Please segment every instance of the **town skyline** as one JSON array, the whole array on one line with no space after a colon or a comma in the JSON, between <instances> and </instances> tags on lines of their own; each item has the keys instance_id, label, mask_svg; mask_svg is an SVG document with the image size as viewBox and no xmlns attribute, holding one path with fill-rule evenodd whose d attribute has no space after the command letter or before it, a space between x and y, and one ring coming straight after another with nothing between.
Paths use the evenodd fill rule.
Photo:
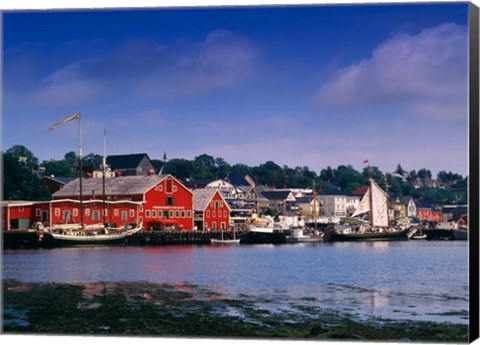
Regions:
<instances>
[{"instance_id":1,"label":"town skyline","mask_svg":"<svg viewBox=\"0 0 480 345\"><path fill-rule=\"evenodd\" d=\"M15 12L4 13L3 151L18 143L30 148L40 160L61 159L66 152L78 150L78 127L73 122L49 132L53 124L79 112L82 117L84 155L103 152L103 130L107 129L110 145L108 154L146 153L155 160L162 157L191 159L204 153L224 159L230 164L240 163L253 166L272 161L281 166L306 166L315 171L344 164L361 171L364 159L384 171L393 171L399 162L407 171L428 168L433 175L442 170L468 175L468 27L468 3L406 4L229 8Z\"/></svg>"}]
</instances>

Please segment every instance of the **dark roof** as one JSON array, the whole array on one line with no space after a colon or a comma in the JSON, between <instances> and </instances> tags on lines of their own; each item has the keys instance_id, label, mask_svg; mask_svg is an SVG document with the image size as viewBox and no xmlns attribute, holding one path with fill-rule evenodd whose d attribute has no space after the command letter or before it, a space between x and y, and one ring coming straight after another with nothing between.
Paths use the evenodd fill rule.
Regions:
<instances>
[{"instance_id":1,"label":"dark roof","mask_svg":"<svg viewBox=\"0 0 480 345\"><path fill-rule=\"evenodd\" d=\"M287 198L291 192L292 191L264 191L260 193L262 194L262 196L270 200L283 200L287 199Z\"/></svg>"},{"instance_id":2,"label":"dark roof","mask_svg":"<svg viewBox=\"0 0 480 345\"><path fill-rule=\"evenodd\" d=\"M246 179L247 174L237 173L235 174L230 174L226 177L224 178L227 180L235 186L250 186L250 184Z\"/></svg>"},{"instance_id":3,"label":"dark roof","mask_svg":"<svg viewBox=\"0 0 480 345\"><path fill-rule=\"evenodd\" d=\"M306 197L300 197L296 198L297 203L311 203L313 200L313 196L308 196Z\"/></svg>"},{"instance_id":4,"label":"dark roof","mask_svg":"<svg viewBox=\"0 0 480 345\"><path fill-rule=\"evenodd\" d=\"M191 179L193 180L188 180L182 181L183 184L188 187L203 187L210 183L210 182L215 181L212 179Z\"/></svg>"},{"instance_id":5,"label":"dark roof","mask_svg":"<svg viewBox=\"0 0 480 345\"><path fill-rule=\"evenodd\" d=\"M115 155L107 156L106 160L108 165L111 167L111 170L134 169L137 168L142 160L146 157L153 164L150 159L146 153L140 153L138 154L133 154Z\"/></svg>"}]
</instances>

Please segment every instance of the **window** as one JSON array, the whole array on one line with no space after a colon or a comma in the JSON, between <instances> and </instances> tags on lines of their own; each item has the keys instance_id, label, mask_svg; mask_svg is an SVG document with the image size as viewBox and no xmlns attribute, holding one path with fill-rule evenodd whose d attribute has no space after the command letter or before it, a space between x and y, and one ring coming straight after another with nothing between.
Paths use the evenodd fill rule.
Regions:
<instances>
[{"instance_id":1,"label":"window","mask_svg":"<svg viewBox=\"0 0 480 345\"><path fill-rule=\"evenodd\" d=\"M150 210L146 210L145 214L146 218L150 218Z\"/></svg>"},{"instance_id":2,"label":"window","mask_svg":"<svg viewBox=\"0 0 480 345\"><path fill-rule=\"evenodd\" d=\"M169 212L168 210L169 218L173 218L174 213L171 209Z\"/></svg>"},{"instance_id":3,"label":"window","mask_svg":"<svg viewBox=\"0 0 480 345\"><path fill-rule=\"evenodd\" d=\"M217 201L215 201L214 206L215 209L218 209L219 207L219 202Z\"/></svg>"},{"instance_id":4,"label":"window","mask_svg":"<svg viewBox=\"0 0 480 345\"><path fill-rule=\"evenodd\" d=\"M210 217L210 212L211 211L207 210L206 215L208 217Z\"/></svg>"},{"instance_id":5,"label":"window","mask_svg":"<svg viewBox=\"0 0 480 345\"><path fill-rule=\"evenodd\" d=\"M116 209L114 211L114 216L118 217L119 215L119 211L120 210Z\"/></svg>"},{"instance_id":6,"label":"window","mask_svg":"<svg viewBox=\"0 0 480 345\"><path fill-rule=\"evenodd\" d=\"M221 222L221 230L226 230L226 223L225 222Z\"/></svg>"},{"instance_id":7,"label":"window","mask_svg":"<svg viewBox=\"0 0 480 345\"><path fill-rule=\"evenodd\" d=\"M158 212L158 216L159 218L163 218L163 211L159 210Z\"/></svg>"},{"instance_id":8,"label":"window","mask_svg":"<svg viewBox=\"0 0 480 345\"><path fill-rule=\"evenodd\" d=\"M185 211L181 211L181 218L185 218Z\"/></svg>"},{"instance_id":9,"label":"window","mask_svg":"<svg viewBox=\"0 0 480 345\"><path fill-rule=\"evenodd\" d=\"M85 210L85 216L89 217L90 215L90 210L91 209L87 208Z\"/></svg>"},{"instance_id":10,"label":"window","mask_svg":"<svg viewBox=\"0 0 480 345\"><path fill-rule=\"evenodd\" d=\"M20 206L19 209L20 212L23 212L24 211L24 207L22 206Z\"/></svg>"},{"instance_id":11,"label":"window","mask_svg":"<svg viewBox=\"0 0 480 345\"><path fill-rule=\"evenodd\" d=\"M173 181L171 179L167 179L166 182L166 193L172 193L173 187Z\"/></svg>"},{"instance_id":12,"label":"window","mask_svg":"<svg viewBox=\"0 0 480 345\"><path fill-rule=\"evenodd\" d=\"M173 192L176 192L177 190L177 186L174 185L173 188Z\"/></svg>"},{"instance_id":13,"label":"window","mask_svg":"<svg viewBox=\"0 0 480 345\"><path fill-rule=\"evenodd\" d=\"M38 208L36 210L36 216L40 216L41 214L41 210L42 209Z\"/></svg>"},{"instance_id":14,"label":"window","mask_svg":"<svg viewBox=\"0 0 480 345\"><path fill-rule=\"evenodd\" d=\"M220 208L224 207L223 206L223 201L220 201Z\"/></svg>"},{"instance_id":15,"label":"window","mask_svg":"<svg viewBox=\"0 0 480 345\"><path fill-rule=\"evenodd\" d=\"M191 218L191 211L187 211L187 218Z\"/></svg>"},{"instance_id":16,"label":"window","mask_svg":"<svg viewBox=\"0 0 480 345\"><path fill-rule=\"evenodd\" d=\"M140 212L143 212L143 205L140 205Z\"/></svg>"},{"instance_id":17,"label":"window","mask_svg":"<svg viewBox=\"0 0 480 345\"><path fill-rule=\"evenodd\" d=\"M60 209L59 208L55 208L55 216L58 217L60 216Z\"/></svg>"},{"instance_id":18,"label":"window","mask_svg":"<svg viewBox=\"0 0 480 345\"><path fill-rule=\"evenodd\" d=\"M212 225L212 229L215 230L217 229L217 226L216 222L213 222Z\"/></svg>"},{"instance_id":19,"label":"window","mask_svg":"<svg viewBox=\"0 0 480 345\"><path fill-rule=\"evenodd\" d=\"M126 221L127 219L127 211L122 211L121 214L121 219L122 221Z\"/></svg>"},{"instance_id":20,"label":"window","mask_svg":"<svg viewBox=\"0 0 480 345\"><path fill-rule=\"evenodd\" d=\"M78 216L78 209L73 209L73 216Z\"/></svg>"},{"instance_id":21,"label":"window","mask_svg":"<svg viewBox=\"0 0 480 345\"><path fill-rule=\"evenodd\" d=\"M227 217L227 211L225 210L222 212L224 213L224 217Z\"/></svg>"},{"instance_id":22,"label":"window","mask_svg":"<svg viewBox=\"0 0 480 345\"><path fill-rule=\"evenodd\" d=\"M176 211L176 215L175 216L176 218L180 218L180 212L178 211Z\"/></svg>"},{"instance_id":23,"label":"window","mask_svg":"<svg viewBox=\"0 0 480 345\"><path fill-rule=\"evenodd\" d=\"M166 205L168 206L172 206L174 205L174 201L173 197L167 197L166 200Z\"/></svg>"},{"instance_id":24,"label":"window","mask_svg":"<svg viewBox=\"0 0 480 345\"><path fill-rule=\"evenodd\" d=\"M159 187L158 189L161 193L163 190L163 185L159 185L158 187Z\"/></svg>"},{"instance_id":25,"label":"window","mask_svg":"<svg viewBox=\"0 0 480 345\"><path fill-rule=\"evenodd\" d=\"M130 217L132 217L133 218L135 214L134 210L130 210L129 214L130 212Z\"/></svg>"},{"instance_id":26,"label":"window","mask_svg":"<svg viewBox=\"0 0 480 345\"><path fill-rule=\"evenodd\" d=\"M154 210L152 212L152 218L157 218L157 212L158 211Z\"/></svg>"},{"instance_id":27,"label":"window","mask_svg":"<svg viewBox=\"0 0 480 345\"><path fill-rule=\"evenodd\" d=\"M65 210L64 213L63 220L66 221L70 220L71 218L71 214L69 210Z\"/></svg>"},{"instance_id":28,"label":"window","mask_svg":"<svg viewBox=\"0 0 480 345\"><path fill-rule=\"evenodd\" d=\"M92 213L92 220L99 221L100 219L100 211L98 210L94 210Z\"/></svg>"}]
</instances>

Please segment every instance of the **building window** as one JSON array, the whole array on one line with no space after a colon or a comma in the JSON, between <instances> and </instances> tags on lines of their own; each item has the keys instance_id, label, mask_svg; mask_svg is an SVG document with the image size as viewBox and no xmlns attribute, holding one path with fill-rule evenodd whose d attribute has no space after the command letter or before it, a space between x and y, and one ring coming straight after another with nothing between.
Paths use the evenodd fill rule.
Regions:
<instances>
[{"instance_id":1,"label":"building window","mask_svg":"<svg viewBox=\"0 0 480 345\"><path fill-rule=\"evenodd\" d=\"M185 218L185 211L181 211L181 218Z\"/></svg>"},{"instance_id":2,"label":"building window","mask_svg":"<svg viewBox=\"0 0 480 345\"><path fill-rule=\"evenodd\" d=\"M175 215L176 218L180 218L180 212L178 211L176 211L176 217Z\"/></svg>"},{"instance_id":3,"label":"building window","mask_svg":"<svg viewBox=\"0 0 480 345\"><path fill-rule=\"evenodd\" d=\"M221 230L226 230L226 223L225 222L221 222Z\"/></svg>"},{"instance_id":4,"label":"building window","mask_svg":"<svg viewBox=\"0 0 480 345\"><path fill-rule=\"evenodd\" d=\"M173 187L173 181L171 179L167 179L166 182L166 193L172 193Z\"/></svg>"},{"instance_id":5,"label":"building window","mask_svg":"<svg viewBox=\"0 0 480 345\"><path fill-rule=\"evenodd\" d=\"M23 212L24 211L24 207L22 206L19 207L19 212Z\"/></svg>"},{"instance_id":6,"label":"building window","mask_svg":"<svg viewBox=\"0 0 480 345\"><path fill-rule=\"evenodd\" d=\"M228 211L224 210L224 217L227 217L227 212Z\"/></svg>"},{"instance_id":7,"label":"building window","mask_svg":"<svg viewBox=\"0 0 480 345\"><path fill-rule=\"evenodd\" d=\"M217 201L215 201L214 206L215 209L218 209L219 207L219 202Z\"/></svg>"},{"instance_id":8,"label":"building window","mask_svg":"<svg viewBox=\"0 0 480 345\"><path fill-rule=\"evenodd\" d=\"M168 211L169 217L169 218L173 218L174 214L174 213L172 210Z\"/></svg>"},{"instance_id":9,"label":"building window","mask_svg":"<svg viewBox=\"0 0 480 345\"><path fill-rule=\"evenodd\" d=\"M217 225L216 222L213 222L212 225L212 230L216 230L217 229Z\"/></svg>"},{"instance_id":10,"label":"building window","mask_svg":"<svg viewBox=\"0 0 480 345\"><path fill-rule=\"evenodd\" d=\"M175 184L173 187L173 192L177 192L177 187Z\"/></svg>"},{"instance_id":11,"label":"building window","mask_svg":"<svg viewBox=\"0 0 480 345\"><path fill-rule=\"evenodd\" d=\"M206 212L206 217L210 217L210 212L208 209Z\"/></svg>"},{"instance_id":12,"label":"building window","mask_svg":"<svg viewBox=\"0 0 480 345\"><path fill-rule=\"evenodd\" d=\"M119 211L120 210L116 209L114 211L114 216L118 217L119 215Z\"/></svg>"},{"instance_id":13,"label":"building window","mask_svg":"<svg viewBox=\"0 0 480 345\"><path fill-rule=\"evenodd\" d=\"M126 221L128 219L127 216L127 211L122 211L121 214L121 219L122 221Z\"/></svg>"},{"instance_id":14,"label":"building window","mask_svg":"<svg viewBox=\"0 0 480 345\"><path fill-rule=\"evenodd\" d=\"M146 210L145 212L145 216L146 218L150 218L150 210Z\"/></svg>"},{"instance_id":15,"label":"building window","mask_svg":"<svg viewBox=\"0 0 480 345\"><path fill-rule=\"evenodd\" d=\"M191 211L189 211L191 210L187 211L187 218L191 218Z\"/></svg>"},{"instance_id":16,"label":"building window","mask_svg":"<svg viewBox=\"0 0 480 345\"><path fill-rule=\"evenodd\" d=\"M63 220L66 221L70 220L71 218L71 214L69 210L65 210L64 213L64 215Z\"/></svg>"},{"instance_id":17,"label":"building window","mask_svg":"<svg viewBox=\"0 0 480 345\"><path fill-rule=\"evenodd\" d=\"M140 205L140 212L143 212L143 205Z\"/></svg>"},{"instance_id":18,"label":"building window","mask_svg":"<svg viewBox=\"0 0 480 345\"><path fill-rule=\"evenodd\" d=\"M173 197L167 197L166 200L166 205L168 206L172 206L174 205L174 201Z\"/></svg>"},{"instance_id":19,"label":"building window","mask_svg":"<svg viewBox=\"0 0 480 345\"><path fill-rule=\"evenodd\" d=\"M130 210L129 214L130 212L130 217L132 217L133 218L135 214L134 211L135 210Z\"/></svg>"},{"instance_id":20,"label":"building window","mask_svg":"<svg viewBox=\"0 0 480 345\"><path fill-rule=\"evenodd\" d=\"M76 209L73 209L73 216L78 216L78 209L74 208Z\"/></svg>"},{"instance_id":21,"label":"building window","mask_svg":"<svg viewBox=\"0 0 480 345\"><path fill-rule=\"evenodd\" d=\"M85 216L89 217L90 215L90 210L91 209L87 208L85 210Z\"/></svg>"},{"instance_id":22,"label":"building window","mask_svg":"<svg viewBox=\"0 0 480 345\"><path fill-rule=\"evenodd\" d=\"M60 216L60 209L59 208L55 208L55 216L58 217Z\"/></svg>"},{"instance_id":23,"label":"building window","mask_svg":"<svg viewBox=\"0 0 480 345\"><path fill-rule=\"evenodd\" d=\"M40 216L41 214L41 209L37 208L36 211L36 216Z\"/></svg>"},{"instance_id":24,"label":"building window","mask_svg":"<svg viewBox=\"0 0 480 345\"><path fill-rule=\"evenodd\" d=\"M163 218L163 212L164 211L160 210L158 212L158 218Z\"/></svg>"},{"instance_id":25,"label":"building window","mask_svg":"<svg viewBox=\"0 0 480 345\"><path fill-rule=\"evenodd\" d=\"M163 190L163 185L159 185L158 191L159 190L161 193Z\"/></svg>"},{"instance_id":26,"label":"building window","mask_svg":"<svg viewBox=\"0 0 480 345\"><path fill-rule=\"evenodd\" d=\"M220 201L220 208L224 207L223 206L223 201Z\"/></svg>"},{"instance_id":27,"label":"building window","mask_svg":"<svg viewBox=\"0 0 480 345\"><path fill-rule=\"evenodd\" d=\"M157 212L158 211L154 210L152 212L152 218L157 218Z\"/></svg>"},{"instance_id":28,"label":"building window","mask_svg":"<svg viewBox=\"0 0 480 345\"><path fill-rule=\"evenodd\" d=\"M95 209L92 213L92 220L99 221L100 219L100 211L96 210Z\"/></svg>"}]
</instances>

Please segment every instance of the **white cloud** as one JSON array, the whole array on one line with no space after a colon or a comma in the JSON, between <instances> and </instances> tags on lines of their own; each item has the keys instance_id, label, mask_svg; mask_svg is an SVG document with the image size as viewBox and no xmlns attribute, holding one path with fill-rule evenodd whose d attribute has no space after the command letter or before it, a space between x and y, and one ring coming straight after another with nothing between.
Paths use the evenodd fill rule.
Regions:
<instances>
[{"instance_id":1,"label":"white cloud","mask_svg":"<svg viewBox=\"0 0 480 345\"><path fill-rule=\"evenodd\" d=\"M389 105L402 107L411 114L430 117L454 119L467 116L467 84L468 40L466 28L455 24L445 24L432 28L426 29L416 35L404 34L395 36L377 47L373 52L371 57L349 66L339 71L336 76L325 83L316 95L317 99L322 106L328 106L334 109L353 109L357 107L365 107Z\"/></svg>"}]
</instances>

